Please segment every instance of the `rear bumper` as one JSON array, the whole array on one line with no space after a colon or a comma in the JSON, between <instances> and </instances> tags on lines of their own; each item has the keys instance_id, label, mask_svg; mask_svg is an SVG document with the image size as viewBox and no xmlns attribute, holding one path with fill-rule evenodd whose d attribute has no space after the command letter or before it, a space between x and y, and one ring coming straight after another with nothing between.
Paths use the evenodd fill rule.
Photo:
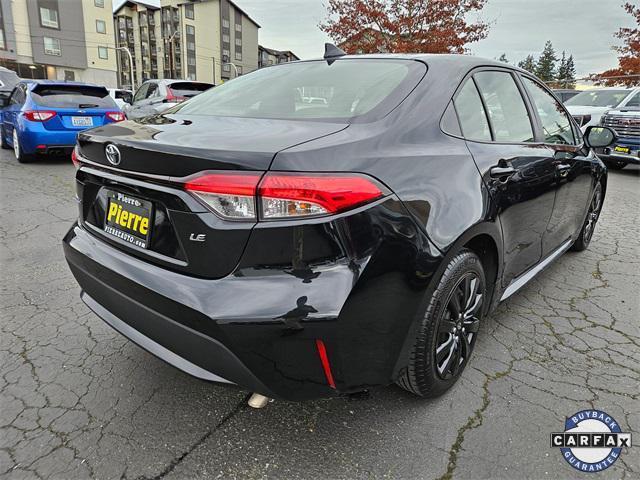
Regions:
<instances>
[{"instance_id":1,"label":"rear bumper","mask_svg":"<svg viewBox=\"0 0 640 480\"><path fill-rule=\"evenodd\" d=\"M82 290L85 303L111 326L147 350L187 373L206 380L232 383L270 397L301 400L352 392L393 382L402 368L413 338L412 326L422 316L431 275L440 266L440 253L414 228L408 215L393 218L384 202L349 218L310 225L302 236L315 247L314 230L326 241L350 241L337 249L335 258L326 257L318 265L286 265L287 245L277 248L285 257L276 260L279 266L268 267L255 256L265 245L274 243L272 236L287 233L276 228L255 229L247 248L253 258L245 257L231 275L218 279L203 279L174 272L138 259L113 247L76 224L65 237L63 242L66 259ZM317 340L323 340L336 388L331 388L317 348ZM373 235L365 227L364 221L379 234ZM291 239L289 226L286 238Z\"/></svg>"},{"instance_id":2,"label":"rear bumper","mask_svg":"<svg viewBox=\"0 0 640 480\"><path fill-rule=\"evenodd\" d=\"M75 145L78 132L61 130L57 131L47 130L41 125L35 125L31 122L20 136L20 144L24 153L29 154L45 154L49 153L64 154L70 154ZM44 148L37 149L38 146L44 146Z\"/></svg>"}]
</instances>

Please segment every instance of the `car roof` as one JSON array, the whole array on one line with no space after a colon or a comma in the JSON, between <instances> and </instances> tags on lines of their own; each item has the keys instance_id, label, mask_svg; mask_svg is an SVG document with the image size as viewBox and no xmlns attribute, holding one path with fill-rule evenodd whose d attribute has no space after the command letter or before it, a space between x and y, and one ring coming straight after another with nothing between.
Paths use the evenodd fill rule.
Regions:
<instances>
[{"instance_id":1,"label":"car roof","mask_svg":"<svg viewBox=\"0 0 640 480\"><path fill-rule=\"evenodd\" d=\"M27 84L32 89L39 85L44 85L67 86L84 86L104 88L106 87L99 85L90 83L69 81L55 80L29 79L23 79L22 82Z\"/></svg>"}]
</instances>

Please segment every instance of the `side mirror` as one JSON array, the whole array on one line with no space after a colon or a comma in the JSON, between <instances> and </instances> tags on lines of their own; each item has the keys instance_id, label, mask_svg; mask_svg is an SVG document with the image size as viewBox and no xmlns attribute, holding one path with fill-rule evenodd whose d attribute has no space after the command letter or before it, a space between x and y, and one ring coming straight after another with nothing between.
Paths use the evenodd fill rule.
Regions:
<instances>
[{"instance_id":1,"label":"side mirror","mask_svg":"<svg viewBox=\"0 0 640 480\"><path fill-rule=\"evenodd\" d=\"M609 127L598 126L588 126L584 135L587 146L593 148L601 148L611 146L618 138L617 132Z\"/></svg>"}]
</instances>

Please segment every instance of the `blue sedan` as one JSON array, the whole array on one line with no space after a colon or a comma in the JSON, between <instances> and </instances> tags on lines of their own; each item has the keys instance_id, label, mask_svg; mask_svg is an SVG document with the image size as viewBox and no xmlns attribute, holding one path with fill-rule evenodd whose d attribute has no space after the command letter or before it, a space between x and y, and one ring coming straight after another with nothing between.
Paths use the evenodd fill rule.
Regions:
<instances>
[{"instance_id":1,"label":"blue sedan","mask_svg":"<svg viewBox=\"0 0 640 480\"><path fill-rule=\"evenodd\" d=\"M78 132L86 129L124 120L124 115L109 95L108 90L104 87L82 83L41 80L20 81L13 91L1 113L0 140L2 148L13 148L17 160L22 163L28 162L40 155L55 154L70 154L75 144Z\"/></svg>"}]
</instances>

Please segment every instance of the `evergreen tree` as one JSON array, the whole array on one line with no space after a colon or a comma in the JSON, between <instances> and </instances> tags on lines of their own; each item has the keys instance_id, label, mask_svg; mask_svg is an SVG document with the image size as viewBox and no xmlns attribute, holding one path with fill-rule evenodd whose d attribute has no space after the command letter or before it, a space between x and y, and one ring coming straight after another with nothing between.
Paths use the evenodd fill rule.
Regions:
<instances>
[{"instance_id":1,"label":"evergreen tree","mask_svg":"<svg viewBox=\"0 0 640 480\"><path fill-rule=\"evenodd\" d=\"M556 77L557 82L559 87L564 87L564 83L566 82L567 72L567 60L565 51L563 51L561 57L559 66L557 70Z\"/></svg>"},{"instance_id":2,"label":"evergreen tree","mask_svg":"<svg viewBox=\"0 0 640 480\"><path fill-rule=\"evenodd\" d=\"M546 82L554 81L556 76L556 67L557 57L551 41L547 41L543 50L536 64L535 73L540 79Z\"/></svg>"},{"instance_id":3,"label":"evergreen tree","mask_svg":"<svg viewBox=\"0 0 640 480\"><path fill-rule=\"evenodd\" d=\"M576 72L574 60L572 55L570 55L567 60L566 69L566 76L565 80L566 88L575 88L576 78Z\"/></svg>"},{"instance_id":4,"label":"evergreen tree","mask_svg":"<svg viewBox=\"0 0 640 480\"><path fill-rule=\"evenodd\" d=\"M510 63L508 59L507 58L506 53L504 53L498 58L498 62L499 61L503 63L509 64Z\"/></svg>"},{"instance_id":5,"label":"evergreen tree","mask_svg":"<svg viewBox=\"0 0 640 480\"><path fill-rule=\"evenodd\" d=\"M531 73L535 73L536 67L536 63L534 58L533 55L528 55L526 58L518 63L518 67L519 67Z\"/></svg>"}]
</instances>

